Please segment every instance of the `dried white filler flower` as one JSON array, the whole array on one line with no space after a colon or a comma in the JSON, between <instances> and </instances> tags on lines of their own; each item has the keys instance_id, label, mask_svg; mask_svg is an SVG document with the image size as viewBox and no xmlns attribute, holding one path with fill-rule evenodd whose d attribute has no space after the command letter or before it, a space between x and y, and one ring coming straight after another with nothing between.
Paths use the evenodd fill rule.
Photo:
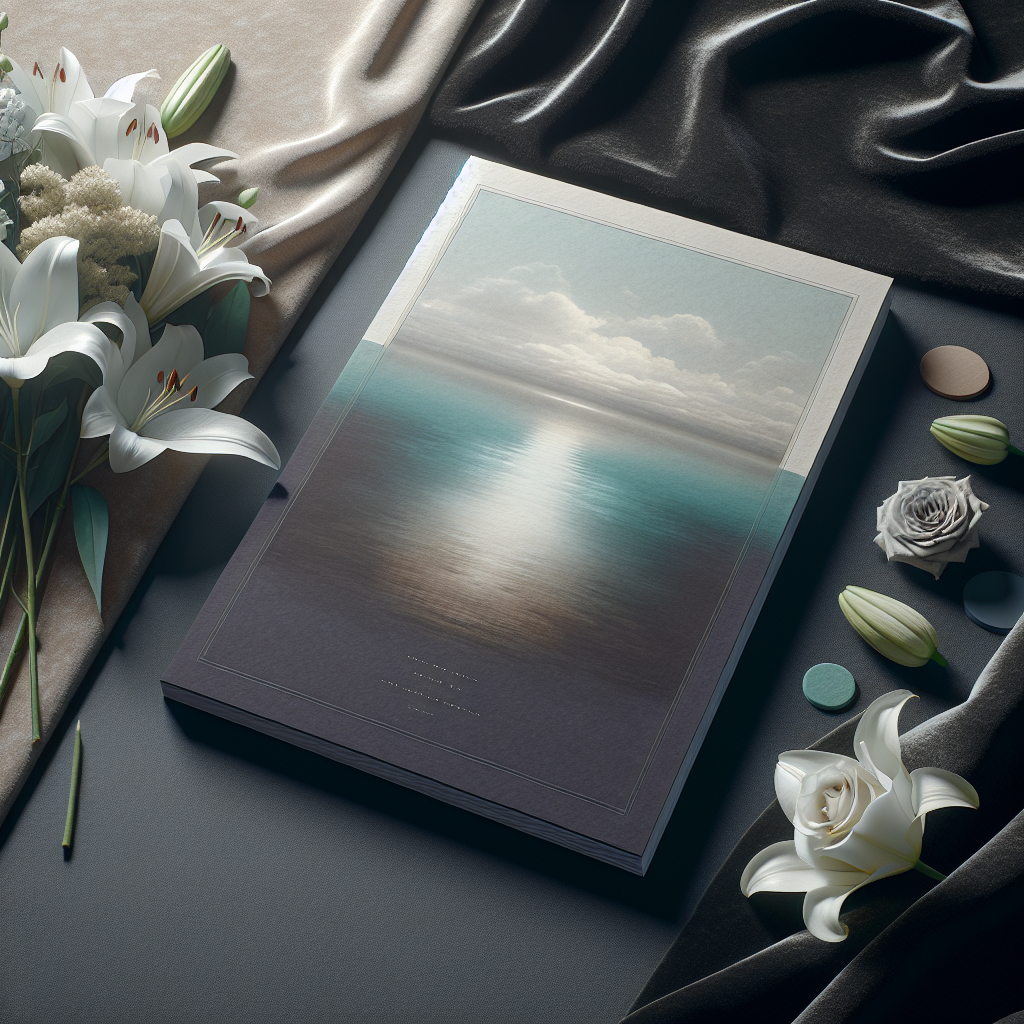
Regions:
<instances>
[{"instance_id":1,"label":"dried white filler flower","mask_svg":"<svg viewBox=\"0 0 1024 1024\"><path fill-rule=\"evenodd\" d=\"M111 300L123 306L136 275L121 261L127 256L138 256L156 250L160 235L158 218L122 204L119 186L111 176L97 166L84 168L67 181L44 165L29 165L21 176L21 209L25 225L22 230L16 255L23 261L45 239L61 236L76 238L80 243L78 259L80 312L84 312L99 302Z\"/></svg>"}]
</instances>

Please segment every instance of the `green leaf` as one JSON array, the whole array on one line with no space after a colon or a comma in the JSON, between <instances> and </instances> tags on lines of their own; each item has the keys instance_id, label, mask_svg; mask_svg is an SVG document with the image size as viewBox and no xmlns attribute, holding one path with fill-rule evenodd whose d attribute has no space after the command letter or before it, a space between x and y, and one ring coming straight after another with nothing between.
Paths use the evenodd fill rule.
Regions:
<instances>
[{"instance_id":1,"label":"green leaf","mask_svg":"<svg viewBox=\"0 0 1024 1024\"><path fill-rule=\"evenodd\" d=\"M207 291L201 293L169 313L163 322L179 326L192 325L202 336L209 313L210 301L210 295ZM158 325L151 325L155 328Z\"/></svg>"},{"instance_id":2,"label":"green leaf","mask_svg":"<svg viewBox=\"0 0 1024 1024\"><path fill-rule=\"evenodd\" d=\"M36 451L49 440L66 417L68 412L68 407L65 399L57 408L41 414L36 420L32 436L30 454Z\"/></svg>"},{"instance_id":3,"label":"green leaf","mask_svg":"<svg viewBox=\"0 0 1024 1024\"><path fill-rule=\"evenodd\" d=\"M94 488L83 485L75 485L72 490L75 535L82 564L95 596L98 610L101 611L102 576L109 529L109 514L107 504L102 494Z\"/></svg>"},{"instance_id":4,"label":"green leaf","mask_svg":"<svg viewBox=\"0 0 1024 1024\"><path fill-rule=\"evenodd\" d=\"M35 465L30 465L28 475L29 515L34 515L38 508L63 484L78 441L78 426L73 417L66 417L58 427L49 443L38 453Z\"/></svg>"},{"instance_id":5,"label":"green leaf","mask_svg":"<svg viewBox=\"0 0 1024 1024\"><path fill-rule=\"evenodd\" d=\"M249 317L251 300L248 289L244 282L238 282L232 290L218 303L211 310L203 332L205 357L209 358L213 356L228 353L241 353L243 350Z\"/></svg>"}]
</instances>

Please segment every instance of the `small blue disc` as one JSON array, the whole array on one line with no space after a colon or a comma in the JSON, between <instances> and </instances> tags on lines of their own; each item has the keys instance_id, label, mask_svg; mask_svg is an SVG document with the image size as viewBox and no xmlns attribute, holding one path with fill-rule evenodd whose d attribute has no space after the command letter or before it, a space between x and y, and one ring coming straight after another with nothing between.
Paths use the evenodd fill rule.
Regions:
<instances>
[{"instance_id":1,"label":"small blue disc","mask_svg":"<svg viewBox=\"0 0 1024 1024\"><path fill-rule=\"evenodd\" d=\"M1024 579L1019 575L1004 571L990 571L974 576L964 588L963 597L965 612L972 621L989 631L1004 635L1008 633L1024 613Z\"/></svg>"},{"instance_id":2,"label":"small blue disc","mask_svg":"<svg viewBox=\"0 0 1024 1024\"><path fill-rule=\"evenodd\" d=\"M856 698L856 685L853 675L844 667L831 663L821 663L810 668L804 675L802 687L805 697L813 706L826 711L840 711L850 706Z\"/></svg>"}]
</instances>

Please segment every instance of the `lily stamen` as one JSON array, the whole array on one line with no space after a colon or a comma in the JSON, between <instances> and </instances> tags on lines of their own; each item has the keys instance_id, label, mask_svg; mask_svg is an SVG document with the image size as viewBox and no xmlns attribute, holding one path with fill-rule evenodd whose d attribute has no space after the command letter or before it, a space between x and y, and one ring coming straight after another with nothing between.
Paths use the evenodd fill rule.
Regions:
<instances>
[{"instance_id":1,"label":"lily stamen","mask_svg":"<svg viewBox=\"0 0 1024 1024\"><path fill-rule=\"evenodd\" d=\"M209 226L197 251L197 255L201 257L207 253L219 248L224 247L235 238L245 233L247 228L242 217L239 217L232 227L227 227L229 222L222 218L221 214L217 213ZM214 235L218 227L225 232L221 235Z\"/></svg>"},{"instance_id":2,"label":"lily stamen","mask_svg":"<svg viewBox=\"0 0 1024 1024\"><path fill-rule=\"evenodd\" d=\"M194 403L198 396L198 385L183 394L179 394L182 390L182 386L191 374L179 378L177 369L173 369L167 378L166 386L161 387L155 399L152 398L152 388L148 391L145 403L129 429L137 433L145 424L187 398ZM163 385L165 375L162 370L157 373L157 383Z\"/></svg>"}]
</instances>

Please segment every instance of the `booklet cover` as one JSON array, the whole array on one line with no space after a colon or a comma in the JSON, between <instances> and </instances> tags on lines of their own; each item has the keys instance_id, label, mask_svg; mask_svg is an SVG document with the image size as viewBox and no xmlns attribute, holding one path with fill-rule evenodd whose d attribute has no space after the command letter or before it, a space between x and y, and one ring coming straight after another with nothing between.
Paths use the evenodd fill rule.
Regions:
<instances>
[{"instance_id":1,"label":"booklet cover","mask_svg":"<svg viewBox=\"0 0 1024 1024\"><path fill-rule=\"evenodd\" d=\"M638 873L645 872L886 314L890 279L491 162L470 159L298 448L165 675L164 693Z\"/></svg>"}]
</instances>

